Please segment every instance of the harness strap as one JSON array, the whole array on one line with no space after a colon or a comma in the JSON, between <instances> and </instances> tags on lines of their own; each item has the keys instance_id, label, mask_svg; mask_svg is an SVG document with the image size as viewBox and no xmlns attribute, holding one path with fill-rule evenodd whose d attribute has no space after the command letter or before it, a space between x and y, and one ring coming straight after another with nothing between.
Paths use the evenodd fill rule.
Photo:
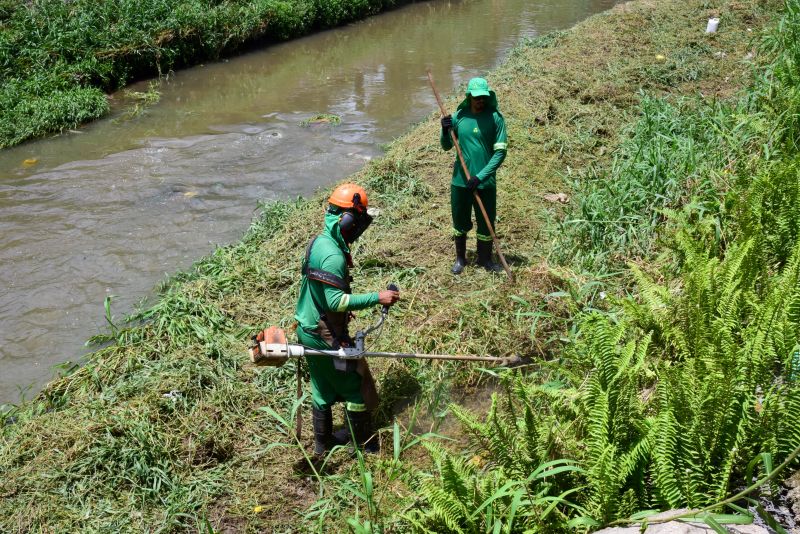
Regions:
<instances>
[{"instance_id":1,"label":"harness strap","mask_svg":"<svg viewBox=\"0 0 800 534\"><path fill-rule=\"evenodd\" d=\"M332 286L345 292L349 292L349 286L343 279L327 271L321 270L320 269L306 268L302 274L305 274L309 279L321 282Z\"/></svg>"},{"instance_id":2,"label":"harness strap","mask_svg":"<svg viewBox=\"0 0 800 534\"><path fill-rule=\"evenodd\" d=\"M350 292L350 286L343 279L332 273L319 269L313 269L308 267L311 251L314 244L319 235L313 238L307 247L304 261L301 270L301 274L309 279L325 283L348 293ZM345 326L345 331L339 336L326 314L324 309L319 303L315 297L313 292L309 288L309 293L313 303L317 309L320 318L324 323L334 340L334 344L333 349L338 349L344 343L349 341L349 337Z\"/></svg>"},{"instance_id":3,"label":"harness strap","mask_svg":"<svg viewBox=\"0 0 800 534\"><path fill-rule=\"evenodd\" d=\"M330 285L347 293L350 292L349 282L331 272L320 269L311 268L308 266L311 250L316 240L319 236L317 236L312 239L307 247L304 261L301 270L301 274L307 276L309 279L318 281Z\"/></svg>"}]
</instances>

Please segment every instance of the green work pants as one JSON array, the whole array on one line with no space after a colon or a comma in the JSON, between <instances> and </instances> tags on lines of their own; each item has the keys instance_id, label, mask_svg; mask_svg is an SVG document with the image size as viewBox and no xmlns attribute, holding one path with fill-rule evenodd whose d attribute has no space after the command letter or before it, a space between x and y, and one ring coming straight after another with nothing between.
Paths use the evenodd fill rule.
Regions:
<instances>
[{"instance_id":1,"label":"green work pants","mask_svg":"<svg viewBox=\"0 0 800 534\"><path fill-rule=\"evenodd\" d=\"M454 235L459 236L467 234L472 228L472 212L474 211L477 224L477 239L484 241L492 241L491 233L472 193L469 188L451 185L451 210L453 223ZM480 198L489 217L493 229L495 224L496 210L496 188L475 189Z\"/></svg>"},{"instance_id":2,"label":"green work pants","mask_svg":"<svg viewBox=\"0 0 800 534\"><path fill-rule=\"evenodd\" d=\"M335 369L332 357L308 355L306 359L309 369L312 393L312 405L319 410L325 410L338 401L345 401L347 410L355 412L365 411L366 407L361 389L362 383L362 376L355 371L351 372L341 371ZM321 338L306 333L302 328L298 328L297 333L298 339L301 344L309 347L326 350L331 348Z\"/></svg>"}]
</instances>

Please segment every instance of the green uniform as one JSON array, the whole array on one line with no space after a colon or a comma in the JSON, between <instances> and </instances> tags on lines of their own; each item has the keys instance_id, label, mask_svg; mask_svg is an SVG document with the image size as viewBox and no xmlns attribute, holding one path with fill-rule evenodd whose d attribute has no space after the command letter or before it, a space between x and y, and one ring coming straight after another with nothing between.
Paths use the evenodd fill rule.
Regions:
<instances>
[{"instance_id":1,"label":"green uniform","mask_svg":"<svg viewBox=\"0 0 800 534\"><path fill-rule=\"evenodd\" d=\"M350 294L349 287L344 290L303 275L295 316L298 323L297 335L300 343L313 348L330 349L338 342L348 339L347 324L350 311L363 309L378 304L378 293ZM333 358L324 356L307 356L311 379L313 406L320 410L328 409L335 401L346 401L348 411L366 411L361 390L362 377L354 371L340 371L335 369ZM342 237L338 224L339 215L328 212L325 218L325 229L314 241L308 257L308 268L321 270L336 276L345 282L350 281L347 258L349 248Z\"/></svg>"},{"instance_id":2,"label":"green uniform","mask_svg":"<svg viewBox=\"0 0 800 534\"><path fill-rule=\"evenodd\" d=\"M464 99L452 117L453 129L458 139L469 173L480 180L477 190L493 226L496 214L496 172L505 158L507 147L507 137L504 118L497 109L496 97L492 92L486 108L479 114L473 114L470 109L469 99ZM472 194L466 186L466 181L458 156L454 163L451 185L451 205L454 233L457 236L465 235L472 227L472 213L474 209L477 223L477 236L480 240L491 241L491 233L475 202ZM450 150L453 146L451 136L442 132L440 136L440 142L443 149Z\"/></svg>"}]
</instances>

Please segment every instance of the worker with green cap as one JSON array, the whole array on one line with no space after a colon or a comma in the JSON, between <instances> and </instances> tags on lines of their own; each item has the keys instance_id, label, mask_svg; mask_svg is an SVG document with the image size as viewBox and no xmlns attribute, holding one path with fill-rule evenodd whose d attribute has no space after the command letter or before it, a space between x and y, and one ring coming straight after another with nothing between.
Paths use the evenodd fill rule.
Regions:
<instances>
[{"instance_id":1,"label":"worker with green cap","mask_svg":"<svg viewBox=\"0 0 800 534\"><path fill-rule=\"evenodd\" d=\"M472 213L474 209L477 225L477 264L491 272L499 272L503 268L492 260L492 239L490 230L473 196L476 191L485 208L493 229L496 216L496 173L505 158L507 149L507 137L504 118L498 110L496 94L489 87L488 82L482 78L474 78L469 81L465 98L458 107L456 112L441 119L440 143L444 150L449 150L454 146L450 134L451 128L457 138L470 176L466 178L457 156L454 163L451 184L451 208L456 254L456 260L452 268L453 274L460 274L466 265L466 246L467 234L472 228Z\"/></svg>"},{"instance_id":2,"label":"worker with green cap","mask_svg":"<svg viewBox=\"0 0 800 534\"><path fill-rule=\"evenodd\" d=\"M399 292L391 290L359 294L351 293L349 270L352 265L349 246L370 226L372 219L367 212L368 199L365 190L356 184L349 183L338 186L329 198L323 231L308 244L302 266L302 279L295 317L298 324L297 334L300 344L308 347L327 350L353 345L347 328L352 312L380 304L392 306L399 298ZM322 455L334 445L353 441L369 452L377 452L378 440L372 438L371 411L377 403L377 393L366 360L339 359L326 356L306 356L311 380L315 455ZM338 401L345 402L346 428L334 435L332 431L332 405Z\"/></svg>"}]
</instances>

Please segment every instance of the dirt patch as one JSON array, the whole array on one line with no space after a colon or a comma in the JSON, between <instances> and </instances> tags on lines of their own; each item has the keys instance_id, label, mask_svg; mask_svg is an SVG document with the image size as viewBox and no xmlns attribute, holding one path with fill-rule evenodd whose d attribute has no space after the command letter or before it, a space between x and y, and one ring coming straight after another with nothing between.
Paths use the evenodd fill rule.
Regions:
<instances>
[{"instance_id":1,"label":"dirt patch","mask_svg":"<svg viewBox=\"0 0 800 534\"><path fill-rule=\"evenodd\" d=\"M784 484L789 490L787 495L787 499L791 507L791 512L793 515L795 525L800 525L800 471L797 471L785 481ZM800 526L796 526L790 534L800 534Z\"/></svg>"}]
</instances>

